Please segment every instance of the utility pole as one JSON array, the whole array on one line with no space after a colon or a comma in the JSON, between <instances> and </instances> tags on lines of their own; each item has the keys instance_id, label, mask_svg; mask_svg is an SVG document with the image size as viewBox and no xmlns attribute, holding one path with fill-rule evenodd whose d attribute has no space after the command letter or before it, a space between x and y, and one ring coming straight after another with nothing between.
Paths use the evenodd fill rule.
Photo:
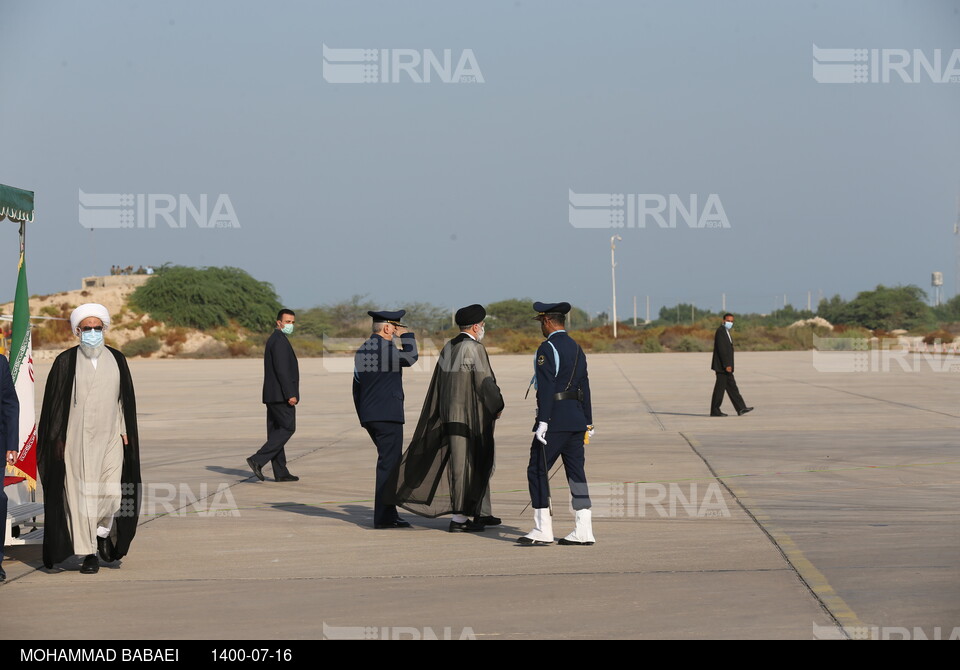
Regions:
<instances>
[{"instance_id":1,"label":"utility pole","mask_svg":"<svg viewBox=\"0 0 960 670\"><path fill-rule=\"evenodd\" d=\"M616 299L616 288L615 269L616 265L615 260L615 241L622 241L622 237L618 235L611 236L611 261L612 283L612 302L613 324L613 335L615 340L617 337L617 322Z\"/></svg>"}]
</instances>

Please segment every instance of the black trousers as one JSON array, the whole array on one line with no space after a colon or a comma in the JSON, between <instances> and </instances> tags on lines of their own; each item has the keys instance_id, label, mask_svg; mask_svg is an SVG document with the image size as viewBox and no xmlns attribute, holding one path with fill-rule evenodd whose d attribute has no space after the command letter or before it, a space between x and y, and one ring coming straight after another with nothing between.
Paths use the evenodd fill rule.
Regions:
<instances>
[{"instance_id":1,"label":"black trousers","mask_svg":"<svg viewBox=\"0 0 960 670\"><path fill-rule=\"evenodd\" d=\"M296 407L286 402L278 402L276 403L267 403L267 440L256 454L251 457L261 467L265 466L267 462L271 462L275 479L290 474L286 466L285 445L295 432L296 428Z\"/></svg>"},{"instance_id":2,"label":"black trousers","mask_svg":"<svg viewBox=\"0 0 960 670\"><path fill-rule=\"evenodd\" d=\"M562 458L565 473L572 496L573 510L590 509L591 505L585 473L584 431L574 432L556 432L548 430L546 437L548 444L544 445L534 437L531 447L527 473L529 489L533 508L547 508L549 492L548 473L558 458Z\"/></svg>"},{"instance_id":3,"label":"black trousers","mask_svg":"<svg viewBox=\"0 0 960 670\"><path fill-rule=\"evenodd\" d=\"M720 413L720 407L723 401L724 393L728 395L736 411L739 412L747 406L738 389L733 373L721 372L716 372L716 380L712 396L710 413L713 415Z\"/></svg>"},{"instance_id":4,"label":"black trousers","mask_svg":"<svg viewBox=\"0 0 960 670\"><path fill-rule=\"evenodd\" d=\"M0 530L0 540L2 540L2 544L0 544L0 560L2 560L6 538L5 534L6 528L6 517L8 506L8 498L1 485L0 488L0 518L4 519L3 526L3 530ZM5 454L9 452L1 452Z\"/></svg>"},{"instance_id":5,"label":"black trousers","mask_svg":"<svg viewBox=\"0 0 960 670\"><path fill-rule=\"evenodd\" d=\"M378 453L374 510L374 525L386 525L399 519L396 506L384 502L388 493L396 493L390 491L391 486L395 488L396 484L396 478L395 471L399 464L402 454L403 432L403 424L396 422L369 422L363 425L376 446Z\"/></svg>"}]
</instances>

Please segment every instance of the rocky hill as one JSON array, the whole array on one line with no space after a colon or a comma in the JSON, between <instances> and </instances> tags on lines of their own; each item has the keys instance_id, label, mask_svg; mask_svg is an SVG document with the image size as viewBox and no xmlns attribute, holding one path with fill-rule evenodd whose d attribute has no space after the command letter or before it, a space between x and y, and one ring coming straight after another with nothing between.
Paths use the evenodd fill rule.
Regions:
<instances>
[{"instance_id":1,"label":"rocky hill","mask_svg":"<svg viewBox=\"0 0 960 670\"><path fill-rule=\"evenodd\" d=\"M138 287L150 279L150 275L123 275L83 278L82 288L48 295L34 295L29 298L30 315L52 318L33 320L34 360L50 360L65 348L77 342L70 332L69 316L73 309L81 304L93 302L104 305L111 314L111 326L106 334L106 343L131 354L157 358L176 357L218 357L244 354L247 347L235 343L245 343L246 333L236 331L225 338L222 332L218 338L192 329L167 327L164 323L153 320L149 314L138 313L129 307L129 297ZM0 314L12 314L13 302L0 304ZM4 329L9 329L9 322L5 322Z\"/></svg>"}]
</instances>

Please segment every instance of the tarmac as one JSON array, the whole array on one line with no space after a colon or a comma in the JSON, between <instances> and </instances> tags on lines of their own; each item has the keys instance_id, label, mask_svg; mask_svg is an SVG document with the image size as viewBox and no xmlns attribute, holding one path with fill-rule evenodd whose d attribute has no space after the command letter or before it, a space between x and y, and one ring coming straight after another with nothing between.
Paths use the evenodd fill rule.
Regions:
<instances>
[{"instance_id":1,"label":"tarmac","mask_svg":"<svg viewBox=\"0 0 960 670\"><path fill-rule=\"evenodd\" d=\"M491 360L507 405L497 428L497 468L491 482L494 512L504 524L476 534L448 534L449 518L425 519L406 513L412 529L375 530L371 525L376 450L353 412L350 358L302 359L298 430L287 446L288 466L300 482L257 481L244 462L265 440L261 360L131 360L140 424L144 500L138 536L120 565L104 564L97 575L80 575L76 560L47 572L38 546L7 547L2 639L287 640L360 639L960 639L960 450L957 445L959 361L937 356L893 361L849 353L759 352L737 354L737 383L753 412L742 416L708 417L713 380L709 353L588 355L596 434L587 448L587 471L594 512L595 546L518 547L514 541L533 527L526 479L535 401L523 398L532 372L532 356L496 355ZM412 434L435 359L426 356L405 375L406 438ZM560 538L574 527L567 484L561 471L552 480L555 534ZM50 364L37 364L37 408Z\"/></svg>"}]
</instances>

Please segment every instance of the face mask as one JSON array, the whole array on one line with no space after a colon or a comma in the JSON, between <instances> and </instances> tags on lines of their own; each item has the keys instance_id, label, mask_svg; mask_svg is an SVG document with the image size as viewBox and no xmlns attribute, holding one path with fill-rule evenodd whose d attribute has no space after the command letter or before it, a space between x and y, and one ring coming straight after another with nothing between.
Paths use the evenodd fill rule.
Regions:
<instances>
[{"instance_id":1,"label":"face mask","mask_svg":"<svg viewBox=\"0 0 960 670\"><path fill-rule=\"evenodd\" d=\"M294 329L294 324L290 323L283 325L281 329L282 332L286 335L290 335L293 333Z\"/></svg>"},{"instance_id":2,"label":"face mask","mask_svg":"<svg viewBox=\"0 0 960 670\"><path fill-rule=\"evenodd\" d=\"M90 347L97 347L103 344L103 331L91 331L81 332L81 343Z\"/></svg>"},{"instance_id":3,"label":"face mask","mask_svg":"<svg viewBox=\"0 0 960 670\"><path fill-rule=\"evenodd\" d=\"M733 327L733 322L724 322L724 327L728 330L732 329Z\"/></svg>"}]
</instances>

